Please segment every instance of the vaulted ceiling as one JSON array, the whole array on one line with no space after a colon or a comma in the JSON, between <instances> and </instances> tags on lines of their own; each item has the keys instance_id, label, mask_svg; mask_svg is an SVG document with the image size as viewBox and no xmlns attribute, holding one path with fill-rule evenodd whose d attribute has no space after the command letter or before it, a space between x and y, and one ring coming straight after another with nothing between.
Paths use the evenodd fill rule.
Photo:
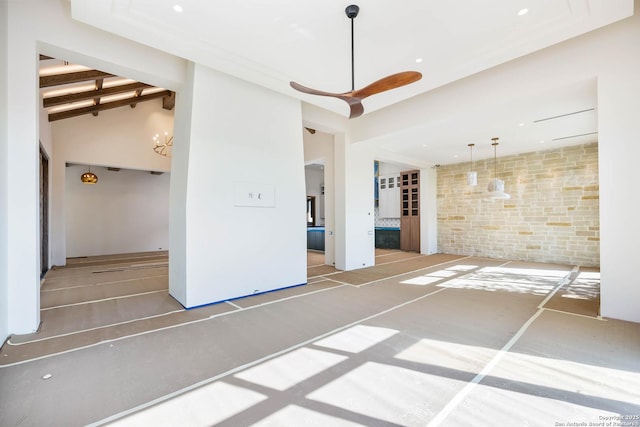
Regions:
<instances>
[{"instance_id":1,"label":"vaulted ceiling","mask_svg":"<svg viewBox=\"0 0 640 427\"><path fill-rule=\"evenodd\" d=\"M97 116L102 111L125 106L133 108L139 103L162 98L162 107L169 110L173 109L175 102L175 93L165 89L113 75L109 73L75 64L71 64L63 60L40 55L39 84L42 98L43 106L47 111L49 122L90 114Z\"/></svg>"}]
</instances>

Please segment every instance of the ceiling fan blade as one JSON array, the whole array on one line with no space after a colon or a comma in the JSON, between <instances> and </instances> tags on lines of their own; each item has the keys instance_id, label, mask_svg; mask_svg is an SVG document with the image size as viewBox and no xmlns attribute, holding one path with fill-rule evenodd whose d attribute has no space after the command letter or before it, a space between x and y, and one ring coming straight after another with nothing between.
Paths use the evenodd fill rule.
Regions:
<instances>
[{"instance_id":1,"label":"ceiling fan blade","mask_svg":"<svg viewBox=\"0 0 640 427\"><path fill-rule=\"evenodd\" d=\"M295 82L291 81L290 84L291 87L301 92L310 94L337 98L343 100L349 104L350 110L350 114L349 118L353 118L361 116L364 112L364 108L361 103L361 98L356 97L352 96L353 92L339 93L334 93L323 91L318 90L301 85Z\"/></svg>"},{"instance_id":2,"label":"ceiling fan blade","mask_svg":"<svg viewBox=\"0 0 640 427\"><path fill-rule=\"evenodd\" d=\"M372 83L361 89L343 93L334 93L318 90L304 86L292 81L290 83L291 87L301 92L314 95L333 97L343 100L349 104L350 110L350 119L361 116L364 112L364 108L361 102L366 97L389 90L410 84L421 79L422 74L414 71L407 71L390 75Z\"/></svg>"},{"instance_id":3,"label":"ceiling fan blade","mask_svg":"<svg viewBox=\"0 0 640 427\"><path fill-rule=\"evenodd\" d=\"M334 93L322 91L307 87L292 81L289 83L291 87L301 92L314 95L327 96L332 97L336 97L341 99L349 93Z\"/></svg>"},{"instance_id":4,"label":"ceiling fan blade","mask_svg":"<svg viewBox=\"0 0 640 427\"><path fill-rule=\"evenodd\" d=\"M363 99L369 96L407 85L417 81L421 79L422 75L420 72L412 71L407 71L390 75L374 82L361 89L351 92L351 96L357 97Z\"/></svg>"},{"instance_id":5,"label":"ceiling fan blade","mask_svg":"<svg viewBox=\"0 0 640 427\"><path fill-rule=\"evenodd\" d=\"M355 118L361 116L364 112L364 108L359 98L351 98L351 100L347 101L349 104L350 110L350 114L349 119Z\"/></svg>"}]
</instances>

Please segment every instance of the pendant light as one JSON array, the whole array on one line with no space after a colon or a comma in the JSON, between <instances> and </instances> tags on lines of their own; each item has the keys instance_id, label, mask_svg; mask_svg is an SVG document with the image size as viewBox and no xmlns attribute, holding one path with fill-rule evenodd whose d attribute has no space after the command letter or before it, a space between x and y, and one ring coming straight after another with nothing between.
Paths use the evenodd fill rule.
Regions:
<instances>
[{"instance_id":1,"label":"pendant light","mask_svg":"<svg viewBox=\"0 0 640 427\"><path fill-rule=\"evenodd\" d=\"M493 140L492 145L494 148L494 175L493 179L489 181L487 188L487 194L485 199L490 200L501 200L510 199L510 195L504 192L504 181L497 178L497 155L496 155L498 143L499 138L495 137L491 139Z\"/></svg>"},{"instance_id":2,"label":"pendant light","mask_svg":"<svg viewBox=\"0 0 640 427\"><path fill-rule=\"evenodd\" d=\"M81 175L81 181L85 184L96 184L98 180L98 177L93 173L91 171L89 165L89 170Z\"/></svg>"},{"instance_id":3,"label":"pendant light","mask_svg":"<svg viewBox=\"0 0 640 427\"><path fill-rule=\"evenodd\" d=\"M469 148L470 146L470 170L466 175L466 179L467 185L472 186L477 186L477 171L474 171L473 169L474 164L473 163L473 155L472 155L474 144L472 143L468 144Z\"/></svg>"}]
</instances>

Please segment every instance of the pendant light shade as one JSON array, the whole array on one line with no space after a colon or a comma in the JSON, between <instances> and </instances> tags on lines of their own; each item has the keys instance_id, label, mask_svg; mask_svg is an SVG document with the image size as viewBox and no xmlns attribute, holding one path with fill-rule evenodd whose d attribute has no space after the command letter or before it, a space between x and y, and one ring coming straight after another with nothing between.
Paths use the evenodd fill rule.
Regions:
<instances>
[{"instance_id":1,"label":"pendant light shade","mask_svg":"<svg viewBox=\"0 0 640 427\"><path fill-rule=\"evenodd\" d=\"M466 177L467 185L472 186L477 186L477 171L473 170L474 169L473 158L473 153L472 155L474 144L473 145L472 143L467 145L470 147L470 170L471 171L467 172Z\"/></svg>"},{"instance_id":2,"label":"pendant light shade","mask_svg":"<svg viewBox=\"0 0 640 427\"><path fill-rule=\"evenodd\" d=\"M498 143L499 138L495 137L491 139L493 140L492 145L494 148L494 177L489 182L487 188L486 200L503 200L510 199L511 196L504 191L505 188L504 181L497 178L496 154Z\"/></svg>"},{"instance_id":3,"label":"pendant light shade","mask_svg":"<svg viewBox=\"0 0 640 427\"><path fill-rule=\"evenodd\" d=\"M87 184L96 184L98 180L98 177L93 173L91 171L89 165L89 170L81 175L81 179L82 183Z\"/></svg>"}]
</instances>

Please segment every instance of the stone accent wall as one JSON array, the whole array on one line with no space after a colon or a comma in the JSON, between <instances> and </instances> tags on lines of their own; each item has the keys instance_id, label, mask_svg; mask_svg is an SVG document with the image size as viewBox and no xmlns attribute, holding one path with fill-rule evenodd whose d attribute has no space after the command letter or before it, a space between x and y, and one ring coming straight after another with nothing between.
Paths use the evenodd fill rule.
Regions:
<instances>
[{"instance_id":1,"label":"stone accent wall","mask_svg":"<svg viewBox=\"0 0 640 427\"><path fill-rule=\"evenodd\" d=\"M475 169L478 173L478 185L474 187L466 186L466 172L470 170L470 162L439 167L437 173L438 249L443 253L586 266L599 266L599 211L598 148L597 143L499 158L496 163L497 177L505 181L505 192L512 196L509 200L487 201L483 199L487 184L494 174L494 159L475 162Z\"/></svg>"}]
</instances>

